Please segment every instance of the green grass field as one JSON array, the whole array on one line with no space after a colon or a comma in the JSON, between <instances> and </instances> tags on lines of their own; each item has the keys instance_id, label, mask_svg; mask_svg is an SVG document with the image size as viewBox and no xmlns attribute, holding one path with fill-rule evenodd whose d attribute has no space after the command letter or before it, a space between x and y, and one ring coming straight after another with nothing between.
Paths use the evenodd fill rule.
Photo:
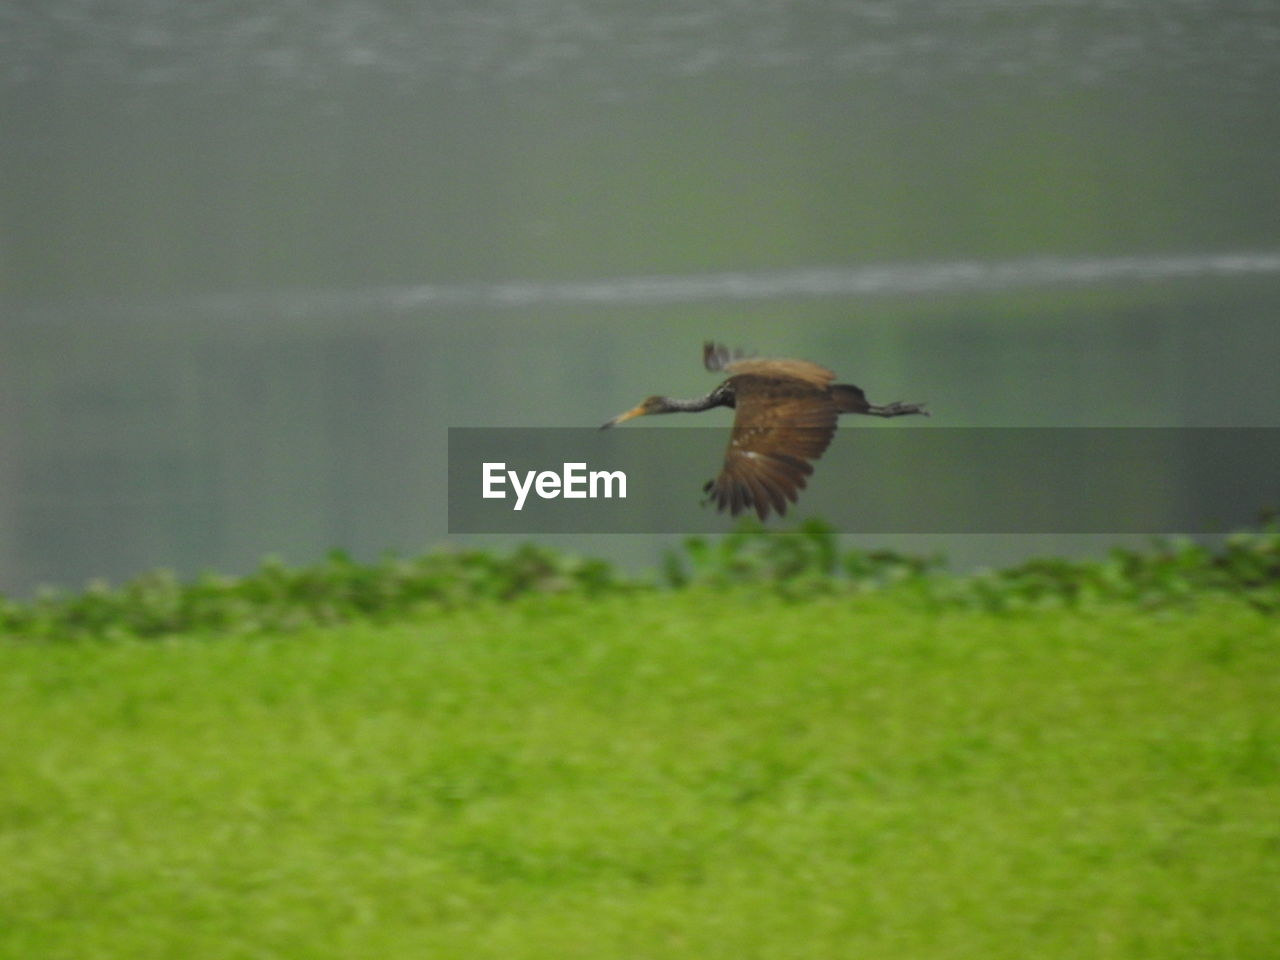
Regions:
<instances>
[{"instance_id":1,"label":"green grass field","mask_svg":"<svg viewBox=\"0 0 1280 960\"><path fill-rule=\"evenodd\" d=\"M0 643L0 956L17 960L125 958L585 958L867 958L1272 960L1280 946L1280 621L1230 600L1147 612L1131 604L1010 614L924 609L886 594L789 602L765 591L687 591L602 597L530 596L509 604L482 603L392 626L350 625L269 637L180 636L159 642Z\"/></svg>"}]
</instances>

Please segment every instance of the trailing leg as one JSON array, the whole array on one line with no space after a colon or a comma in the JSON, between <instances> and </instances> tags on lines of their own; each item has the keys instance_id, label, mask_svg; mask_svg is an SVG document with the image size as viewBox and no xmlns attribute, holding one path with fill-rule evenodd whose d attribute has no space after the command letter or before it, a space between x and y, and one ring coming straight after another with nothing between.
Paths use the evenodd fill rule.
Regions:
<instances>
[{"instance_id":1,"label":"trailing leg","mask_svg":"<svg viewBox=\"0 0 1280 960\"><path fill-rule=\"evenodd\" d=\"M924 404L894 402L883 406L870 404L866 410L860 412L870 415L882 417L893 417L909 415L919 415L930 416Z\"/></svg>"},{"instance_id":2,"label":"trailing leg","mask_svg":"<svg viewBox=\"0 0 1280 960\"><path fill-rule=\"evenodd\" d=\"M866 415L885 417L892 417L917 414L929 416L924 404L912 404L896 402L882 406L869 403L862 388L849 384L836 384L831 387L832 394L841 413L856 413Z\"/></svg>"}]
</instances>

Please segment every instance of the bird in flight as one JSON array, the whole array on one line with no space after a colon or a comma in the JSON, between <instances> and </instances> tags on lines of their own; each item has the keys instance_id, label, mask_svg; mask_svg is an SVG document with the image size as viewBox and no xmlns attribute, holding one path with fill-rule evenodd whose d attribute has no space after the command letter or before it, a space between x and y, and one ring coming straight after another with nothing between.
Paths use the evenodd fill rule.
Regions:
<instances>
[{"instance_id":1,"label":"bird in flight","mask_svg":"<svg viewBox=\"0 0 1280 960\"><path fill-rule=\"evenodd\" d=\"M834 434L839 414L852 413L883 417L928 414L923 404L897 402L882 406L869 403L863 390L851 384L834 384L835 374L822 366L805 360L750 357L709 341L704 344L703 361L708 371L729 373L729 377L707 395L691 401L652 395L635 407L607 421L601 430L640 416L677 412L699 412L719 406L733 407L736 413L721 473L702 488L719 510L735 515L752 508L763 522L772 510L785 516L788 502L795 503L813 470L810 462L822 456Z\"/></svg>"}]
</instances>

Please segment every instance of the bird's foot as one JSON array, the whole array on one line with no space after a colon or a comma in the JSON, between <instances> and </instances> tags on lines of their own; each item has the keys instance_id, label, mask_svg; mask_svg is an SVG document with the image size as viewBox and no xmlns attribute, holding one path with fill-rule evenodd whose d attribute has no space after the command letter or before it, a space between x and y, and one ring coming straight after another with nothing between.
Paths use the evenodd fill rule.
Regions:
<instances>
[{"instance_id":1,"label":"bird's foot","mask_svg":"<svg viewBox=\"0 0 1280 960\"><path fill-rule=\"evenodd\" d=\"M883 417L893 417L909 415L917 415L930 416L929 412L923 403L912 403L894 402L883 406L875 405L869 405L868 414Z\"/></svg>"}]
</instances>

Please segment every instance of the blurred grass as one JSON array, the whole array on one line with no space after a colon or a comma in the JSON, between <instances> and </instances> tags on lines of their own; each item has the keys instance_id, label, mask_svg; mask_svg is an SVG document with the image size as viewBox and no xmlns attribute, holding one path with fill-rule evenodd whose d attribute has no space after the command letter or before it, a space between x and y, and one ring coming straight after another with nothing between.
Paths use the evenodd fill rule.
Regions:
<instances>
[{"instance_id":1,"label":"blurred grass","mask_svg":"<svg viewBox=\"0 0 1280 960\"><path fill-rule=\"evenodd\" d=\"M149 642L0 643L0 958L102 958L736 958L1273 958L1280 939L1280 623L1261 610L1225 597L1151 611L1131 602L1010 612L917 603L892 591L793 595L739 585L695 585L673 592L527 594L507 602L477 600L386 624L362 622L248 636L194 632Z\"/></svg>"}]
</instances>

